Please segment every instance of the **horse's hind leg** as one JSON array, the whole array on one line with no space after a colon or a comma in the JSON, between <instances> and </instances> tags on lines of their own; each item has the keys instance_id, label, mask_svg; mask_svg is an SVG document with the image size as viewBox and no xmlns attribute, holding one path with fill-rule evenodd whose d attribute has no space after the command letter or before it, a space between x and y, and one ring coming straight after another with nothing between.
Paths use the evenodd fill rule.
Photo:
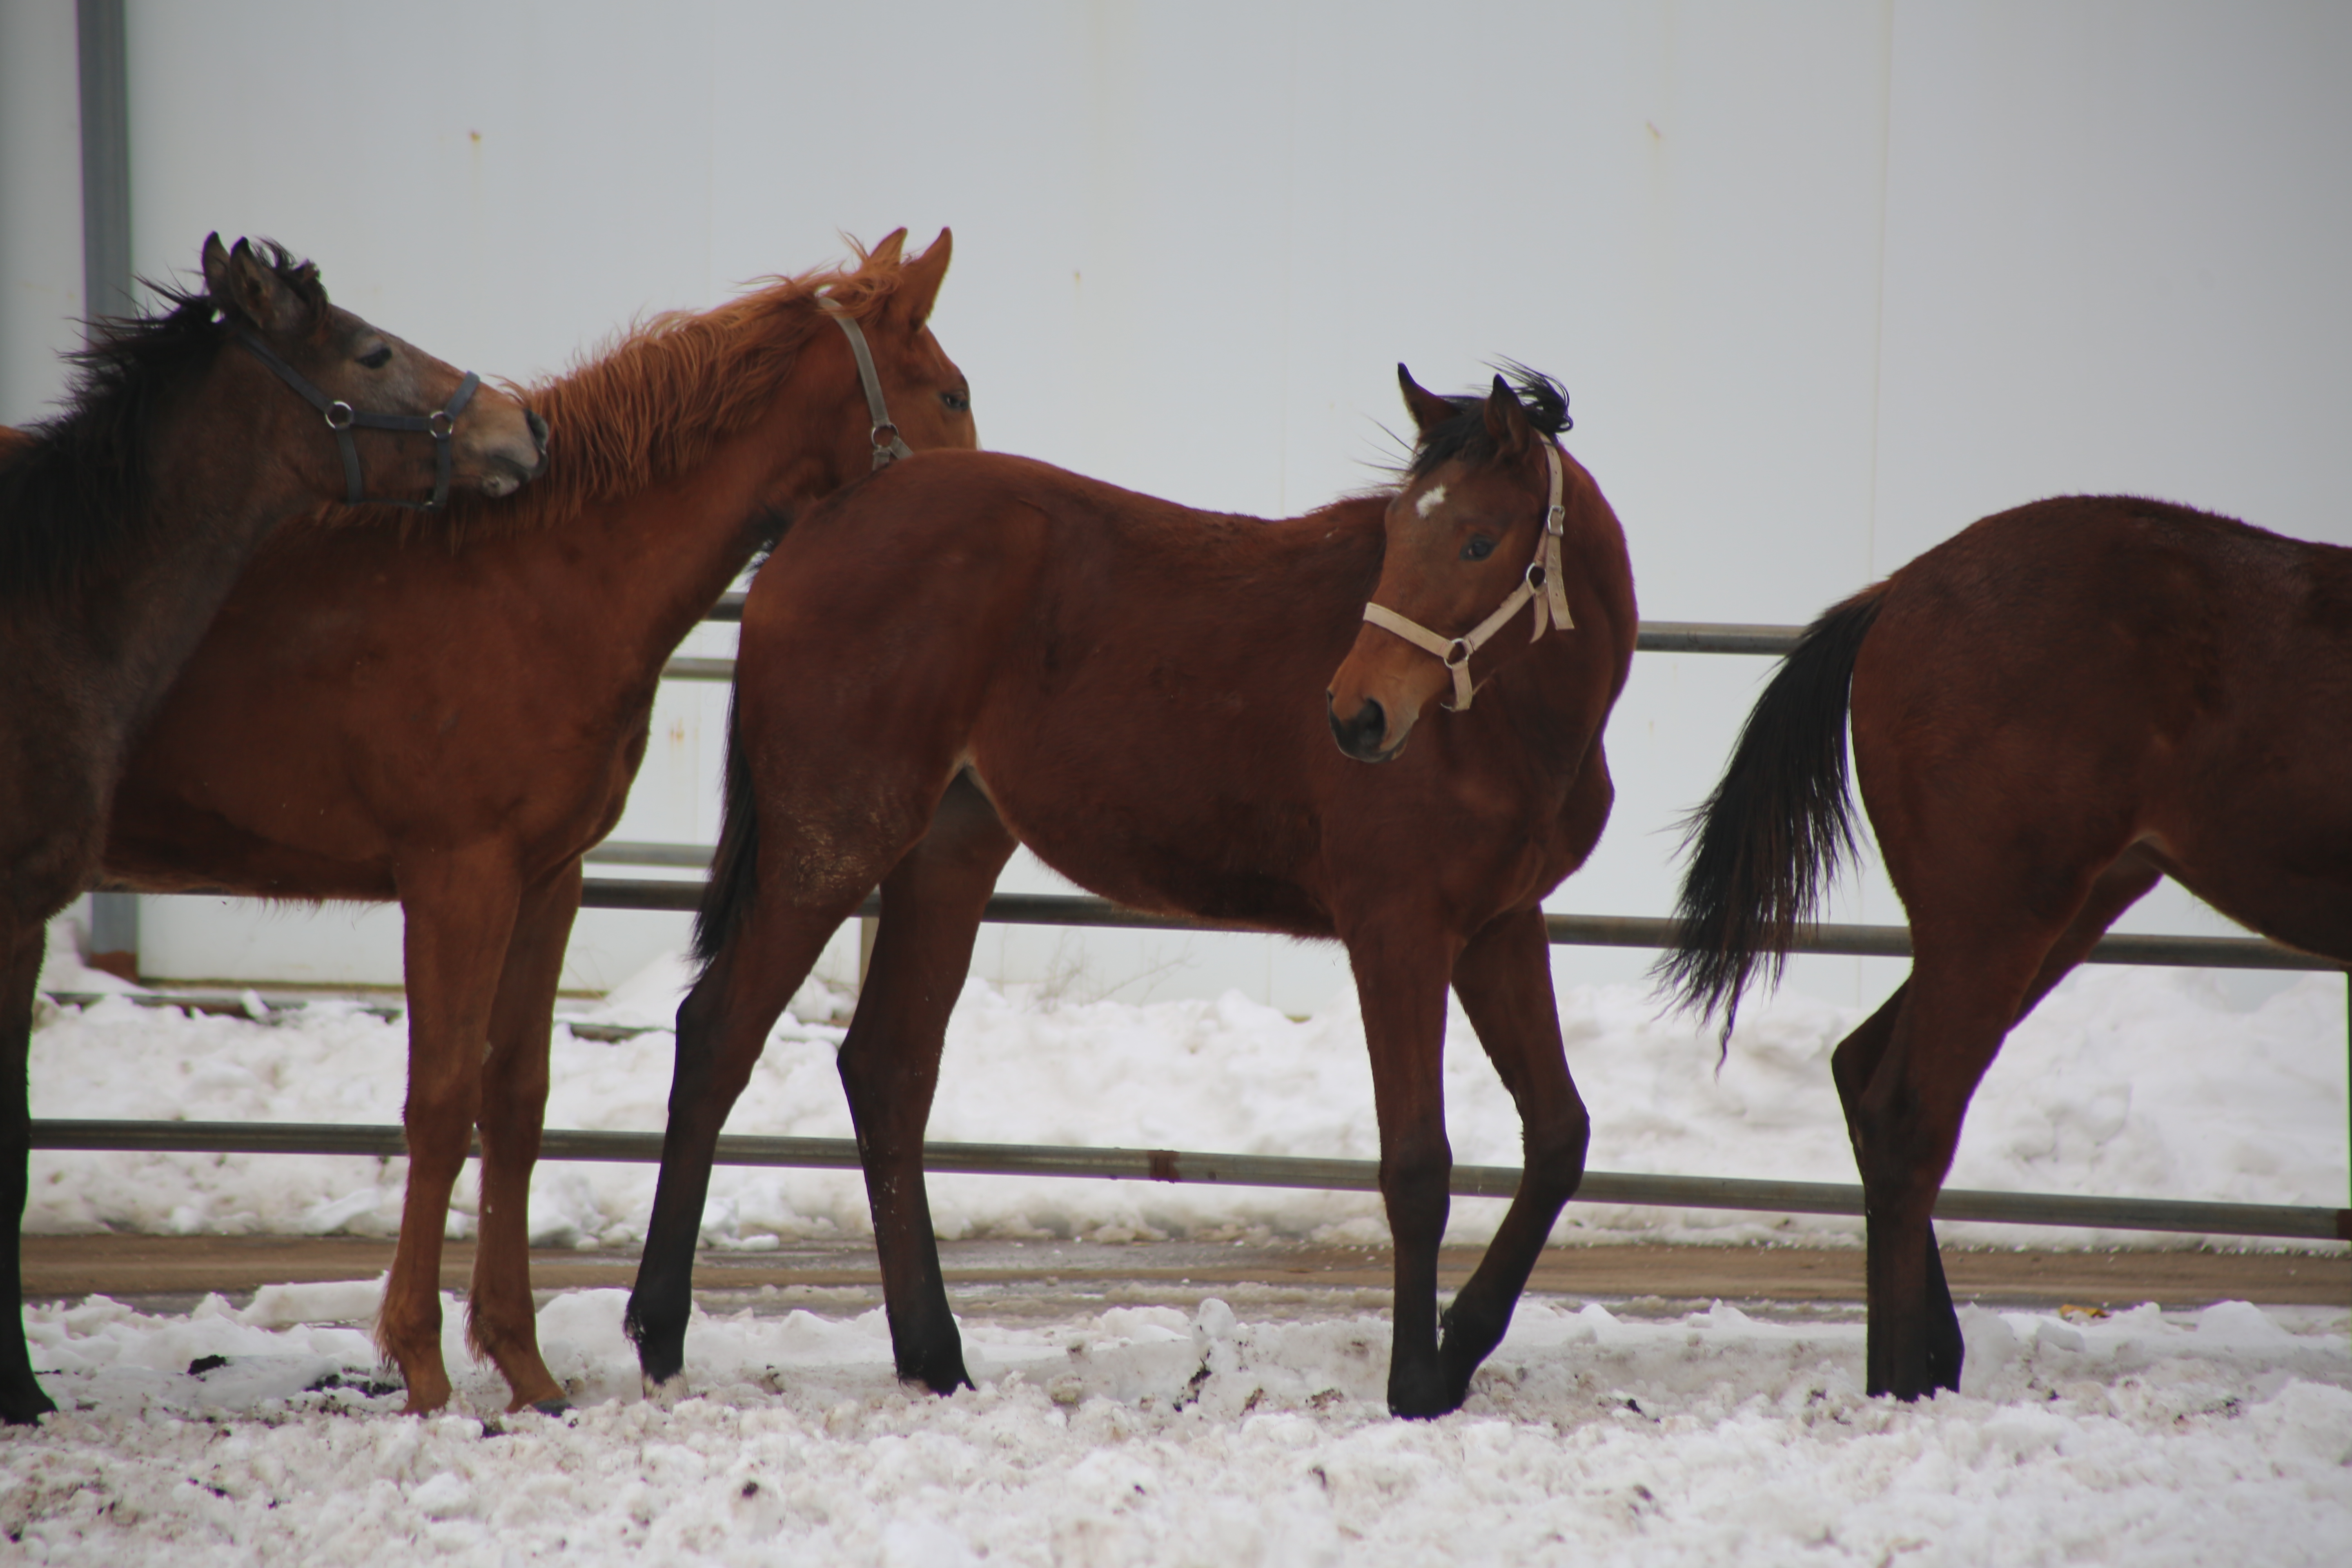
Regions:
<instances>
[{"instance_id":1,"label":"horse's hind leg","mask_svg":"<svg viewBox=\"0 0 2352 1568\"><path fill-rule=\"evenodd\" d=\"M401 1368L409 1393L404 1412L421 1415L441 1409L452 1393L441 1346L440 1260L450 1195L468 1154L478 1108L500 962L511 941L520 891L502 844L465 855L425 854L404 858L394 870L405 913L404 952L409 1033L408 1094L403 1115L410 1163L398 1242L377 1327L378 1344Z\"/></svg>"},{"instance_id":2,"label":"horse's hind leg","mask_svg":"<svg viewBox=\"0 0 2352 1568\"><path fill-rule=\"evenodd\" d=\"M1908 981L1839 1045L1832 1057L1832 1073L1845 1114L1859 1171L1863 1169L1864 1143L1856 1131L1858 1100L1883 1058L1908 989ZM1927 1235L1921 1308L1928 1385L1958 1389L1963 1348L1958 1322L1931 1222Z\"/></svg>"},{"instance_id":3,"label":"horse's hind leg","mask_svg":"<svg viewBox=\"0 0 2352 1568\"><path fill-rule=\"evenodd\" d=\"M29 1126L28 1053L35 991L47 942L45 923L0 917L0 1208L9 1219L10 1237L0 1262L0 1308L9 1314L10 1325L0 1332L0 1420L9 1425L29 1424L57 1408L34 1374L23 1330L20 1244L22 1217L28 1190Z\"/></svg>"},{"instance_id":4,"label":"horse's hind leg","mask_svg":"<svg viewBox=\"0 0 2352 1568\"><path fill-rule=\"evenodd\" d=\"M1391 918L1349 930L1345 939L1358 990L1371 1068L1381 1142L1380 1183L1392 1236L1395 1279L1388 1399L1392 1413L1406 1417L1441 1416L1457 1406L1460 1396L1439 1354L1436 1289L1438 1250L1450 1206L1451 1152L1444 1127L1442 1069L1445 989L1458 952L1434 919Z\"/></svg>"},{"instance_id":5,"label":"horse's hind leg","mask_svg":"<svg viewBox=\"0 0 2352 1568\"><path fill-rule=\"evenodd\" d=\"M2067 924L2054 932L2021 916L1998 929L1962 932L1951 927L1920 935L1914 973L1901 992L1856 1035L1866 1036L1881 1016L1894 1015L1872 1064L1869 1040L1836 1068L1865 1192L1870 1307L1866 1390L1908 1399L1958 1384L1962 1363L1958 1327L1935 1248L1931 1214L1959 1136L1968 1103L2008 1033L2084 956L2113 921L2150 889L2161 875L2145 858L2128 850L2082 888Z\"/></svg>"},{"instance_id":6,"label":"horse's hind leg","mask_svg":"<svg viewBox=\"0 0 2352 1568\"><path fill-rule=\"evenodd\" d=\"M540 1147L548 1090L552 1009L579 897L582 867L576 858L523 896L493 1005L478 1121L481 1135L480 1227L468 1307L468 1344L498 1366L511 1390L509 1411L533 1406L553 1414L567 1403L540 1354L530 1278L528 1206L532 1173Z\"/></svg>"},{"instance_id":7,"label":"horse's hind leg","mask_svg":"<svg viewBox=\"0 0 2352 1568\"><path fill-rule=\"evenodd\" d=\"M882 884L882 912L866 980L837 1064L856 1125L872 1214L898 1376L944 1394L971 1384L942 1280L922 1167L922 1145L949 1017L965 980L982 910L1016 841L970 779L960 776L942 800L928 833Z\"/></svg>"},{"instance_id":8,"label":"horse's hind leg","mask_svg":"<svg viewBox=\"0 0 2352 1568\"><path fill-rule=\"evenodd\" d=\"M862 893L842 893L829 906L813 910L766 898L746 912L678 1009L675 1063L655 1205L623 1326L638 1348L642 1373L654 1383L667 1382L682 1368L684 1334L690 1316L692 1269L719 1133L764 1048L769 1031Z\"/></svg>"},{"instance_id":9,"label":"horse's hind leg","mask_svg":"<svg viewBox=\"0 0 2352 1568\"><path fill-rule=\"evenodd\" d=\"M1518 1109L1523 1127L1523 1175L1509 1210L1475 1273L1444 1314L1441 1356L1453 1402L1459 1405L1476 1367L1504 1336L1518 1297L1560 1211L1581 1180L1591 1121L1566 1065L1550 971L1549 937L1541 910L1507 915L1480 932L1455 961L1453 984L1485 1049Z\"/></svg>"}]
</instances>

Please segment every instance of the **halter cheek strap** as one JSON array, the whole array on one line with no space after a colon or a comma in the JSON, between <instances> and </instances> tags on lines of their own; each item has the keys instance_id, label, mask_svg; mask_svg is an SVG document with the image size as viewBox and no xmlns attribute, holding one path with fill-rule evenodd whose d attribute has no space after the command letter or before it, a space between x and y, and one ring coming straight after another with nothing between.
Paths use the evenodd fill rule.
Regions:
<instances>
[{"instance_id":1,"label":"halter cheek strap","mask_svg":"<svg viewBox=\"0 0 2352 1568\"><path fill-rule=\"evenodd\" d=\"M1534 606L1531 642L1540 639L1548 629L1572 630L1561 563L1561 542L1564 528L1564 473L1558 447L1547 440L1544 450L1549 467L1549 496L1538 547L1523 577L1499 606L1467 634L1449 639L1377 603L1367 603L1361 618L1438 657L1451 673L1454 690L1450 710L1467 711L1475 691L1469 671L1469 659L1530 601Z\"/></svg>"},{"instance_id":2,"label":"halter cheek strap","mask_svg":"<svg viewBox=\"0 0 2352 1568\"><path fill-rule=\"evenodd\" d=\"M828 312L848 338L871 419L872 468L877 471L896 460L913 456L912 449L903 441L895 424L891 421L867 342L857 321L840 312Z\"/></svg>"},{"instance_id":3,"label":"halter cheek strap","mask_svg":"<svg viewBox=\"0 0 2352 1568\"><path fill-rule=\"evenodd\" d=\"M346 481L346 505L375 504L427 511L441 510L446 504L454 470L452 442L455 422L464 411L480 383L478 375L468 371L446 405L428 415L394 415L355 410L349 403L329 397L254 335L239 331L237 340L321 414L336 440ZM365 495L361 462L352 433L354 428L429 434L436 445L436 478L430 500L421 502Z\"/></svg>"}]
</instances>

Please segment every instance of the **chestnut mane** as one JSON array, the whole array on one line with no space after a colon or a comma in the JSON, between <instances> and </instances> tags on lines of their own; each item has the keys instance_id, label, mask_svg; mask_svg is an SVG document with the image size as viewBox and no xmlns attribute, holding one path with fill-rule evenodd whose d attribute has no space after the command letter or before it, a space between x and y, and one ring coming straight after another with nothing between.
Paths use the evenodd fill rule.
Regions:
<instances>
[{"instance_id":1,"label":"chestnut mane","mask_svg":"<svg viewBox=\"0 0 2352 1568\"><path fill-rule=\"evenodd\" d=\"M796 367L801 350L826 310L867 320L898 290L907 264L896 235L870 253L852 241L856 264L763 279L764 287L707 311L666 311L628 327L593 358L552 379L514 391L551 424L547 473L512 497L496 501L474 495L453 497L443 525L459 535L520 532L568 522L594 502L626 496L700 465L719 443L752 424ZM314 515L332 526L361 520L414 528L418 513L330 507Z\"/></svg>"}]
</instances>

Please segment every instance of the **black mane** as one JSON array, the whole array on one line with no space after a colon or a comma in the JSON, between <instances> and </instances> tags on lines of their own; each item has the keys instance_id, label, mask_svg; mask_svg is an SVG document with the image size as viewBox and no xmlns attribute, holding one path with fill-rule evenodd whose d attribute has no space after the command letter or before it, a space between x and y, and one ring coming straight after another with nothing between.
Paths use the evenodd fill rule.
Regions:
<instances>
[{"instance_id":1,"label":"black mane","mask_svg":"<svg viewBox=\"0 0 2352 1568\"><path fill-rule=\"evenodd\" d=\"M1487 462L1495 456L1494 442L1484 425L1485 394L1446 398L1457 411L1454 416L1422 435L1402 476L1409 482L1425 476L1448 460L1458 458L1474 467ZM1494 367L1509 381L1529 422L1546 437L1555 437L1571 428L1568 394L1556 380L1507 359Z\"/></svg>"},{"instance_id":2,"label":"black mane","mask_svg":"<svg viewBox=\"0 0 2352 1568\"><path fill-rule=\"evenodd\" d=\"M147 489L150 436L158 416L182 387L202 374L230 334L208 295L141 279L163 301L161 310L141 317L101 319L89 345L67 356L76 367L72 387L60 413L28 428L22 444L0 447L0 601L24 602L68 596L137 547L151 523L142 501ZM314 265L298 260L275 242L258 241L255 247L279 279L315 310L323 310L326 299Z\"/></svg>"}]
</instances>

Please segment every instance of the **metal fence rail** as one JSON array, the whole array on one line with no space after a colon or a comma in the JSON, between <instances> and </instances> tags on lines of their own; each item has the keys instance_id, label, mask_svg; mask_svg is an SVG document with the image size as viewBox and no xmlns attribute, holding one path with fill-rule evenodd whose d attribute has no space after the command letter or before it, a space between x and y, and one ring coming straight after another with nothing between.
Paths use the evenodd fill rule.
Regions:
<instances>
[{"instance_id":1,"label":"metal fence rail","mask_svg":"<svg viewBox=\"0 0 2352 1568\"><path fill-rule=\"evenodd\" d=\"M1067 1177L1323 1190L1378 1191L1378 1162L1158 1150L931 1142L925 1146L925 1167L932 1173ZM1946 1189L1935 1211L1937 1219L2326 1240L2352 1240L2352 1210ZM32 1147L49 1150L307 1153L391 1157L406 1153L403 1130L393 1125L75 1121L36 1121L32 1126ZM1862 1189L1854 1184L1587 1172L1572 1201L1610 1205L1839 1215L1862 1214ZM856 1170L860 1162L855 1140L721 1135L715 1158L719 1164ZM659 1133L551 1130L542 1134L541 1160L648 1163L659 1162L663 1139ZM1508 1198L1518 1189L1518 1167L1456 1164L1450 1187L1456 1195Z\"/></svg>"},{"instance_id":2,"label":"metal fence rail","mask_svg":"<svg viewBox=\"0 0 2352 1568\"><path fill-rule=\"evenodd\" d=\"M1780 625L1643 621L1638 627L1636 651L1778 656L1790 651L1802 633L1803 627ZM665 679L731 682L735 663L730 658L679 657L669 659L663 669ZM740 621L744 594L727 594L704 619L716 622Z\"/></svg>"}]
</instances>

